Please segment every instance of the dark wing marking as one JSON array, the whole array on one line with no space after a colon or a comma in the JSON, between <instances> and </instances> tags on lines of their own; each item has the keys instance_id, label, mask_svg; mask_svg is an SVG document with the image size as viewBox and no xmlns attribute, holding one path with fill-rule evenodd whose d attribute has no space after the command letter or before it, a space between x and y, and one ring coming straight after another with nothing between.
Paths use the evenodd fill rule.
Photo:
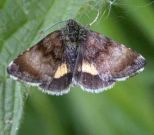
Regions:
<instances>
[{"instance_id":1,"label":"dark wing marking","mask_svg":"<svg viewBox=\"0 0 154 135\"><path fill-rule=\"evenodd\" d=\"M115 82L114 80L105 81L101 80L102 79L98 76L100 75L92 75L92 74L80 71L77 71L76 74L75 73L73 80L74 78L74 82L75 84L80 86L83 90L94 93L98 93L104 90L108 90L106 89L112 88Z\"/></svg>"},{"instance_id":2,"label":"dark wing marking","mask_svg":"<svg viewBox=\"0 0 154 135\"><path fill-rule=\"evenodd\" d=\"M88 32L87 35L87 40L83 42L80 49L81 49L81 54L79 54L78 62L77 62L75 74L75 82L80 85L81 85L86 89L92 89L91 92L96 91L98 90L96 89L102 89L102 90L107 88L114 84L115 81L123 80L129 78L127 77L132 76L139 72L143 70L145 63L145 59L139 54L138 54L131 49L126 47L123 45L111 40L108 38L104 37L99 34L95 32ZM108 84L109 85L104 85L104 84Z\"/></svg>"},{"instance_id":3,"label":"dark wing marking","mask_svg":"<svg viewBox=\"0 0 154 135\"><path fill-rule=\"evenodd\" d=\"M26 51L15 59L14 61L9 64L8 68L8 72L12 77L17 79L28 83L33 85L37 85L41 87L46 92L53 94L60 94L68 92L67 88L68 89L71 82L71 78L72 74L69 69L67 64L66 61L64 50L64 46L62 42L61 37L60 31L56 31L52 33L51 33L37 44L31 48Z\"/></svg>"}]
</instances>

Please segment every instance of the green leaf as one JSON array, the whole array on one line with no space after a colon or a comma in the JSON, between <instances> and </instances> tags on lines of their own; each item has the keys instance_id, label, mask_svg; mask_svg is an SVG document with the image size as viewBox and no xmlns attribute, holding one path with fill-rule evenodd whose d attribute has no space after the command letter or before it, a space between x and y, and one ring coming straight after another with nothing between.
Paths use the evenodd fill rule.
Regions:
<instances>
[{"instance_id":1,"label":"green leaf","mask_svg":"<svg viewBox=\"0 0 154 135\"><path fill-rule=\"evenodd\" d=\"M9 79L0 82L0 134L3 135L16 135L16 133L18 130L20 124L21 118L23 111L23 100L24 100L23 96L23 92L21 88L22 88L20 84L13 81Z\"/></svg>"},{"instance_id":2,"label":"green leaf","mask_svg":"<svg viewBox=\"0 0 154 135\"><path fill-rule=\"evenodd\" d=\"M0 3L0 135L16 135L18 130L20 135L26 134L31 135L37 134L38 135L67 135L78 134L83 135L87 134L92 135L125 135L153 135L154 133L153 120L154 122L153 89L154 87L153 82L154 78L153 73L154 65L153 61L154 57L154 39L153 37L154 33L153 24L154 16L153 1L149 2L149 0L1 0ZM125 82L117 83L113 89L99 94L91 94L84 92L79 88L72 88L70 94L60 97L43 94L34 87L26 87L26 92L23 90L25 89L22 84L12 80L7 76L6 68L9 63L27 48L33 45L50 32L60 28L64 25L61 21L73 18L77 20L84 25L88 25L95 17L97 13L97 9L100 9L101 14L95 24L90 28L124 44L125 44L143 55L147 60L147 65L143 73L133 78L131 78ZM25 93L30 95L26 103L24 97ZM23 111L24 109L24 118L22 118Z\"/></svg>"}]
</instances>

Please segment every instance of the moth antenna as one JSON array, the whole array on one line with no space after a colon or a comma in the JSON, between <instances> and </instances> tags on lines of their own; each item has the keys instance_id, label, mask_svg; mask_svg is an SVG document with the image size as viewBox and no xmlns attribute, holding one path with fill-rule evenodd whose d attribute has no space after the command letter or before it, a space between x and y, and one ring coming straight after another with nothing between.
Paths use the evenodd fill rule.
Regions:
<instances>
[{"instance_id":1,"label":"moth antenna","mask_svg":"<svg viewBox=\"0 0 154 135\"><path fill-rule=\"evenodd\" d=\"M90 26L94 24L98 19L100 14L99 10L97 10L97 14L95 18L89 25Z\"/></svg>"},{"instance_id":2,"label":"moth antenna","mask_svg":"<svg viewBox=\"0 0 154 135\"><path fill-rule=\"evenodd\" d=\"M67 20L62 20L64 21L59 21L54 24L53 25L48 27L40 32L41 34L46 32L58 24L65 22L67 22Z\"/></svg>"}]
</instances>

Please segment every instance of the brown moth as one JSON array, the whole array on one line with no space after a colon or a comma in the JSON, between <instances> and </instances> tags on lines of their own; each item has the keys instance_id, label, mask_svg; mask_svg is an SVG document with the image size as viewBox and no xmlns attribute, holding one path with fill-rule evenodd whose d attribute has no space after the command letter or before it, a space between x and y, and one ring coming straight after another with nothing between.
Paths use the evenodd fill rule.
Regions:
<instances>
[{"instance_id":1,"label":"brown moth","mask_svg":"<svg viewBox=\"0 0 154 135\"><path fill-rule=\"evenodd\" d=\"M59 30L53 32L48 35L38 43L20 55L13 61L9 65L7 69L9 75L13 78L27 83L33 85L35 85L42 89L42 91L55 95L61 95L70 91L71 84L79 86L84 90L93 93L97 93L112 87L116 81L124 80L144 70L145 60L142 56L131 49L110 39L110 38L105 37L98 33L90 30L79 24L71 19L67 21L66 26Z\"/></svg>"}]
</instances>

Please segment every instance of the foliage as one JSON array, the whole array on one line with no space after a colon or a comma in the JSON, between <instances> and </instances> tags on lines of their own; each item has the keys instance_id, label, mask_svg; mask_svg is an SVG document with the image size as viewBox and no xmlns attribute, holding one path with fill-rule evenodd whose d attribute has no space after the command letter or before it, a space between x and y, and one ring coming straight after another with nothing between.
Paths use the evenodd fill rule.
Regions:
<instances>
[{"instance_id":1,"label":"foliage","mask_svg":"<svg viewBox=\"0 0 154 135\"><path fill-rule=\"evenodd\" d=\"M117 135L121 134L132 135L154 135L154 127L153 123L154 119L154 105L153 94L154 87L153 82L154 78L153 74L154 62L153 64L154 52L154 28L153 30L154 18L153 1L147 0L119 0L113 1L113 5L109 5L109 0L95 0L91 1L87 0L80 0L76 1L70 0L0 0L0 135L16 135L19 128L19 135L31 135L35 134L40 135L70 135L74 134L103 135ZM28 87L9 78L6 72L6 68L8 63L27 48L33 45L37 42L44 36L55 29L59 29L63 24L61 22L47 31L45 30L56 23L70 18L74 18L79 21L84 25L89 24L96 14L96 9L100 9L101 13L98 21L90 28L101 33L132 48L143 55L147 60L147 65L143 73L124 82L117 83L115 87L112 89L99 94L92 94L84 92L79 88L72 88L69 94L59 97L47 95L39 91L34 87ZM25 95L29 95L25 100ZM22 114L23 115L22 122L21 119ZM23 112L23 106L24 110L24 115ZM42 30L44 34L42 35Z\"/></svg>"}]
</instances>

